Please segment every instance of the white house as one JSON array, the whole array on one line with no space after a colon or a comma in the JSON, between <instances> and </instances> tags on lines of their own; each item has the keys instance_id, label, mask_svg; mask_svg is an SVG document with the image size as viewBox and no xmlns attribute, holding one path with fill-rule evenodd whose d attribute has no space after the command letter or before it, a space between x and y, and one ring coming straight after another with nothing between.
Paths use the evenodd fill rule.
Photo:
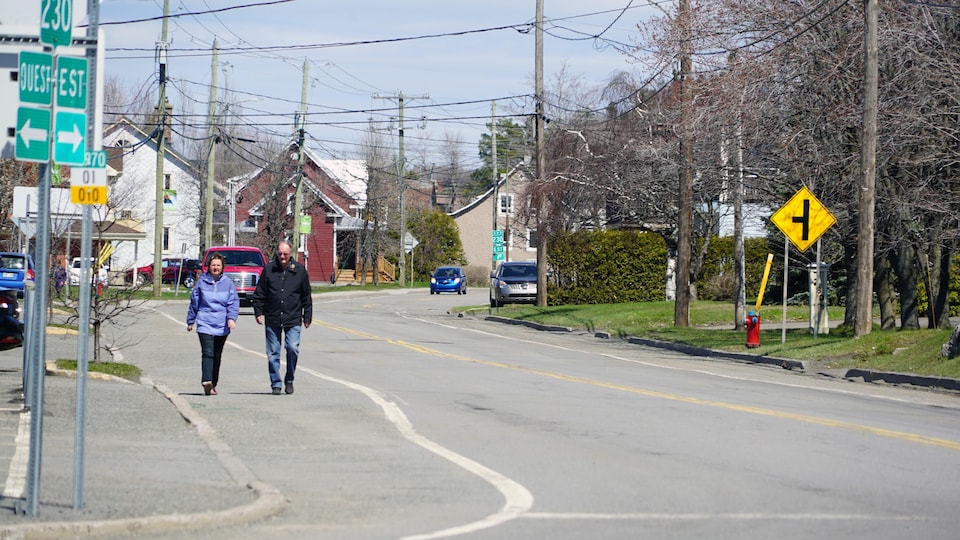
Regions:
<instances>
[{"instance_id":1,"label":"white house","mask_svg":"<svg viewBox=\"0 0 960 540\"><path fill-rule=\"evenodd\" d=\"M124 118L104 130L103 145L108 153L108 168L116 173L109 178L107 215L98 217L102 220L114 221L145 233L147 241L135 243L126 242L117 245L111 259L112 268L116 270L153 263L156 230L157 170L157 143L149 134ZM162 257L199 258L200 224L200 175L187 160L165 147L163 165L163 186L164 200L162 218Z\"/></svg>"}]
</instances>

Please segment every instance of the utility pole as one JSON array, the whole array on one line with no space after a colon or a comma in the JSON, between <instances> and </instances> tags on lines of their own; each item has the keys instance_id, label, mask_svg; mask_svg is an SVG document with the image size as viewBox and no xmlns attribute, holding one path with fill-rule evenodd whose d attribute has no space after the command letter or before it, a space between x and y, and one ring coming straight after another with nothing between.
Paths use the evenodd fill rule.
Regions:
<instances>
[{"instance_id":1,"label":"utility pole","mask_svg":"<svg viewBox=\"0 0 960 540\"><path fill-rule=\"evenodd\" d=\"M862 175L859 193L859 213L857 259L857 298L854 336L858 337L869 334L872 329L872 323L875 219L874 215L875 207L878 86L878 0L864 0L864 20L865 24L864 49L864 94L862 146L861 144Z\"/></svg>"},{"instance_id":2,"label":"utility pole","mask_svg":"<svg viewBox=\"0 0 960 540\"><path fill-rule=\"evenodd\" d=\"M155 205L155 232L153 287L154 297L159 298L161 294L163 242L164 180L164 152L166 121L166 98L165 94L166 78L166 65L169 5L169 0L164 0L164 12L161 39L157 44L159 64L159 98L157 116L157 130L156 135L157 147Z\"/></svg>"},{"instance_id":3,"label":"utility pole","mask_svg":"<svg viewBox=\"0 0 960 540\"><path fill-rule=\"evenodd\" d=\"M544 116L543 49L543 0L536 1L535 60L535 139L536 153L535 162L537 182L540 184L537 214L537 246L536 250L537 270L537 292L536 305L543 307L547 305L546 258L546 229L544 216L545 210L544 192L545 170L544 125Z\"/></svg>"},{"instance_id":4,"label":"utility pole","mask_svg":"<svg viewBox=\"0 0 960 540\"><path fill-rule=\"evenodd\" d=\"M213 42L212 51L211 83L208 113L208 141L207 178L205 196L204 240L200 253L204 253L206 249L212 246L212 229L215 174L215 161L216 135L215 121L217 90L218 44L216 37Z\"/></svg>"},{"instance_id":5,"label":"utility pole","mask_svg":"<svg viewBox=\"0 0 960 540\"><path fill-rule=\"evenodd\" d=\"M692 103L690 74L692 70L690 20L690 0L679 0L678 19L681 29L679 85L680 83L680 159L681 163L679 179L678 203L677 263L675 272L676 292L674 318L674 326L681 327L689 326L690 287L689 283L691 260L692 212L692 187L693 181L692 164L693 160L690 107Z\"/></svg>"},{"instance_id":6,"label":"utility pole","mask_svg":"<svg viewBox=\"0 0 960 540\"><path fill-rule=\"evenodd\" d=\"M298 140L298 158L296 184L294 204L293 226L291 242L294 257L297 258L300 247L300 229L302 206L302 185L305 157L305 125L307 105L307 93L309 77L309 66L308 61L305 57L302 70L303 74L300 110L296 117Z\"/></svg>"},{"instance_id":7,"label":"utility pole","mask_svg":"<svg viewBox=\"0 0 960 540\"><path fill-rule=\"evenodd\" d=\"M492 215L492 231L498 231L499 187L499 176L497 158L497 136L498 130L496 114L496 100L491 102L491 121L492 125L491 134L492 179L493 178L492 204L493 208ZM492 249L492 270L496 271L497 261L496 250ZM507 239L504 237L504 250L507 250ZM496 247L493 238L491 234L492 247Z\"/></svg>"},{"instance_id":8,"label":"utility pole","mask_svg":"<svg viewBox=\"0 0 960 540\"><path fill-rule=\"evenodd\" d=\"M412 96L405 96L401 90L395 96L382 96L376 93L373 97L379 99L397 99L399 128L398 135L398 160L397 165L399 193L400 218L399 231L399 255L398 259L399 283L401 287L405 286L405 252L406 223L405 192L406 187L405 174L404 137L404 104L406 99L429 99L430 95Z\"/></svg>"}]
</instances>

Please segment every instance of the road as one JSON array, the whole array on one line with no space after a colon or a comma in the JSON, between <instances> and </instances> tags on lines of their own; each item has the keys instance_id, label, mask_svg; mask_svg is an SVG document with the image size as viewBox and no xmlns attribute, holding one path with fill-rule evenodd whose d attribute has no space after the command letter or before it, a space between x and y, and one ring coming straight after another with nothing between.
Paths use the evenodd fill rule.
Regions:
<instances>
[{"instance_id":1,"label":"road","mask_svg":"<svg viewBox=\"0 0 960 540\"><path fill-rule=\"evenodd\" d=\"M426 292L316 295L314 324L303 332L295 395L270 396L261 329L246 308L226 350L218 396L204 397L199 382L199 345L183 328L184 304L167 304L140 323L152 331L139 346L165 350L164 358L141 362L134 351L124 353L154 380L181 394L254 476L280 490L290 505L281 516L246 526L168 535L163 538L387 538L554 539L645 538L668 539L957 538L960 522L956 509L960 479L960 396L818 378L774 368L706 360L584 335L547 333L446 313L451 306L486 304L487 290L472 288L467 297Z\"/></svg>"}]
</instances>

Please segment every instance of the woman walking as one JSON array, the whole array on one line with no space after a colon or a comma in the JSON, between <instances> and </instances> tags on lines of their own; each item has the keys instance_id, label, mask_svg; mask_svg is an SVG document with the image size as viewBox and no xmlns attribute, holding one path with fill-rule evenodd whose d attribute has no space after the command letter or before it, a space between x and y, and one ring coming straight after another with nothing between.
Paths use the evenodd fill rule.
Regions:
<instances>
[{"instance_id":1,"label":"woman walking","mask_svg":"<svg viewBox=\"0 0 960 540\"><path fill-rule=\"evenodd\" d=\"M239 298L232 280L223 277L224 257L218 253L214 253L210 258L207 272L200 275L192 291L187 316L187 331L192 331L195 324L201 347L202 373L201 380L205 395L216 395L223 348L230 331L235 328L239 312Z\"/></svg>"}]
</instances>

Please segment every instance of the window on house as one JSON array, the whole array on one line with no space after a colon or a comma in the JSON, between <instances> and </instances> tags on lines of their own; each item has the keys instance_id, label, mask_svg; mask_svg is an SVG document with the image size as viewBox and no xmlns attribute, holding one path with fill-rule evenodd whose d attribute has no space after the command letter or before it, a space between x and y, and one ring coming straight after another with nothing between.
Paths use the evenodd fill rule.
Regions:
<instances>
[{"instance_id":1,"label":"window on house","mask_svg":"<svg viewBox=\"0 0 960 540\"><path fill-rule=\"evenodd\" d=\"M164 189L173 189L172 182L172 178L171 174L168 173L164 175Z\"/></svg>"},{"instance_id":2,"label":"window on house","mask_svg":"<svg viewBox=\"0 0 960 540\"><path fill-rule=\"evenodd\" d=\"M118 213L118 218L121 220L132 220L133 218L133 210L126 209L124 210L119 210Z\"/></svg>"},{"instance_id":3,"label":"window on house","mask_svg":"<svg viewBox=\"0 0 960 540\"><path fill-rule=\"evenodd\" d=\"M162 247L163 251L169 251L169 245L170 227L164 227L163 230Z\"/></svg>"},{"instance_id":4,"label":"window on house","mask_svg":"<svg viewBox=\"0 0 960 540\"><path fill-rule=\"evenodd\" d=\"M527 241L528 249L536 249L538 246L539 240L537 235L537 231L532 229L527 231Z\"/></svg>"},{"instance_id":5,"label":"window on house","mask_svg":"<svg viewBox=\"0 0 960 540\"><path fill-rule=\"evenodd\" d=\"M513 195L509 194L502 194L498 197L500 198L499 205L499 212L502 214L513 214Z\"/></svg>"}]
</instances>

